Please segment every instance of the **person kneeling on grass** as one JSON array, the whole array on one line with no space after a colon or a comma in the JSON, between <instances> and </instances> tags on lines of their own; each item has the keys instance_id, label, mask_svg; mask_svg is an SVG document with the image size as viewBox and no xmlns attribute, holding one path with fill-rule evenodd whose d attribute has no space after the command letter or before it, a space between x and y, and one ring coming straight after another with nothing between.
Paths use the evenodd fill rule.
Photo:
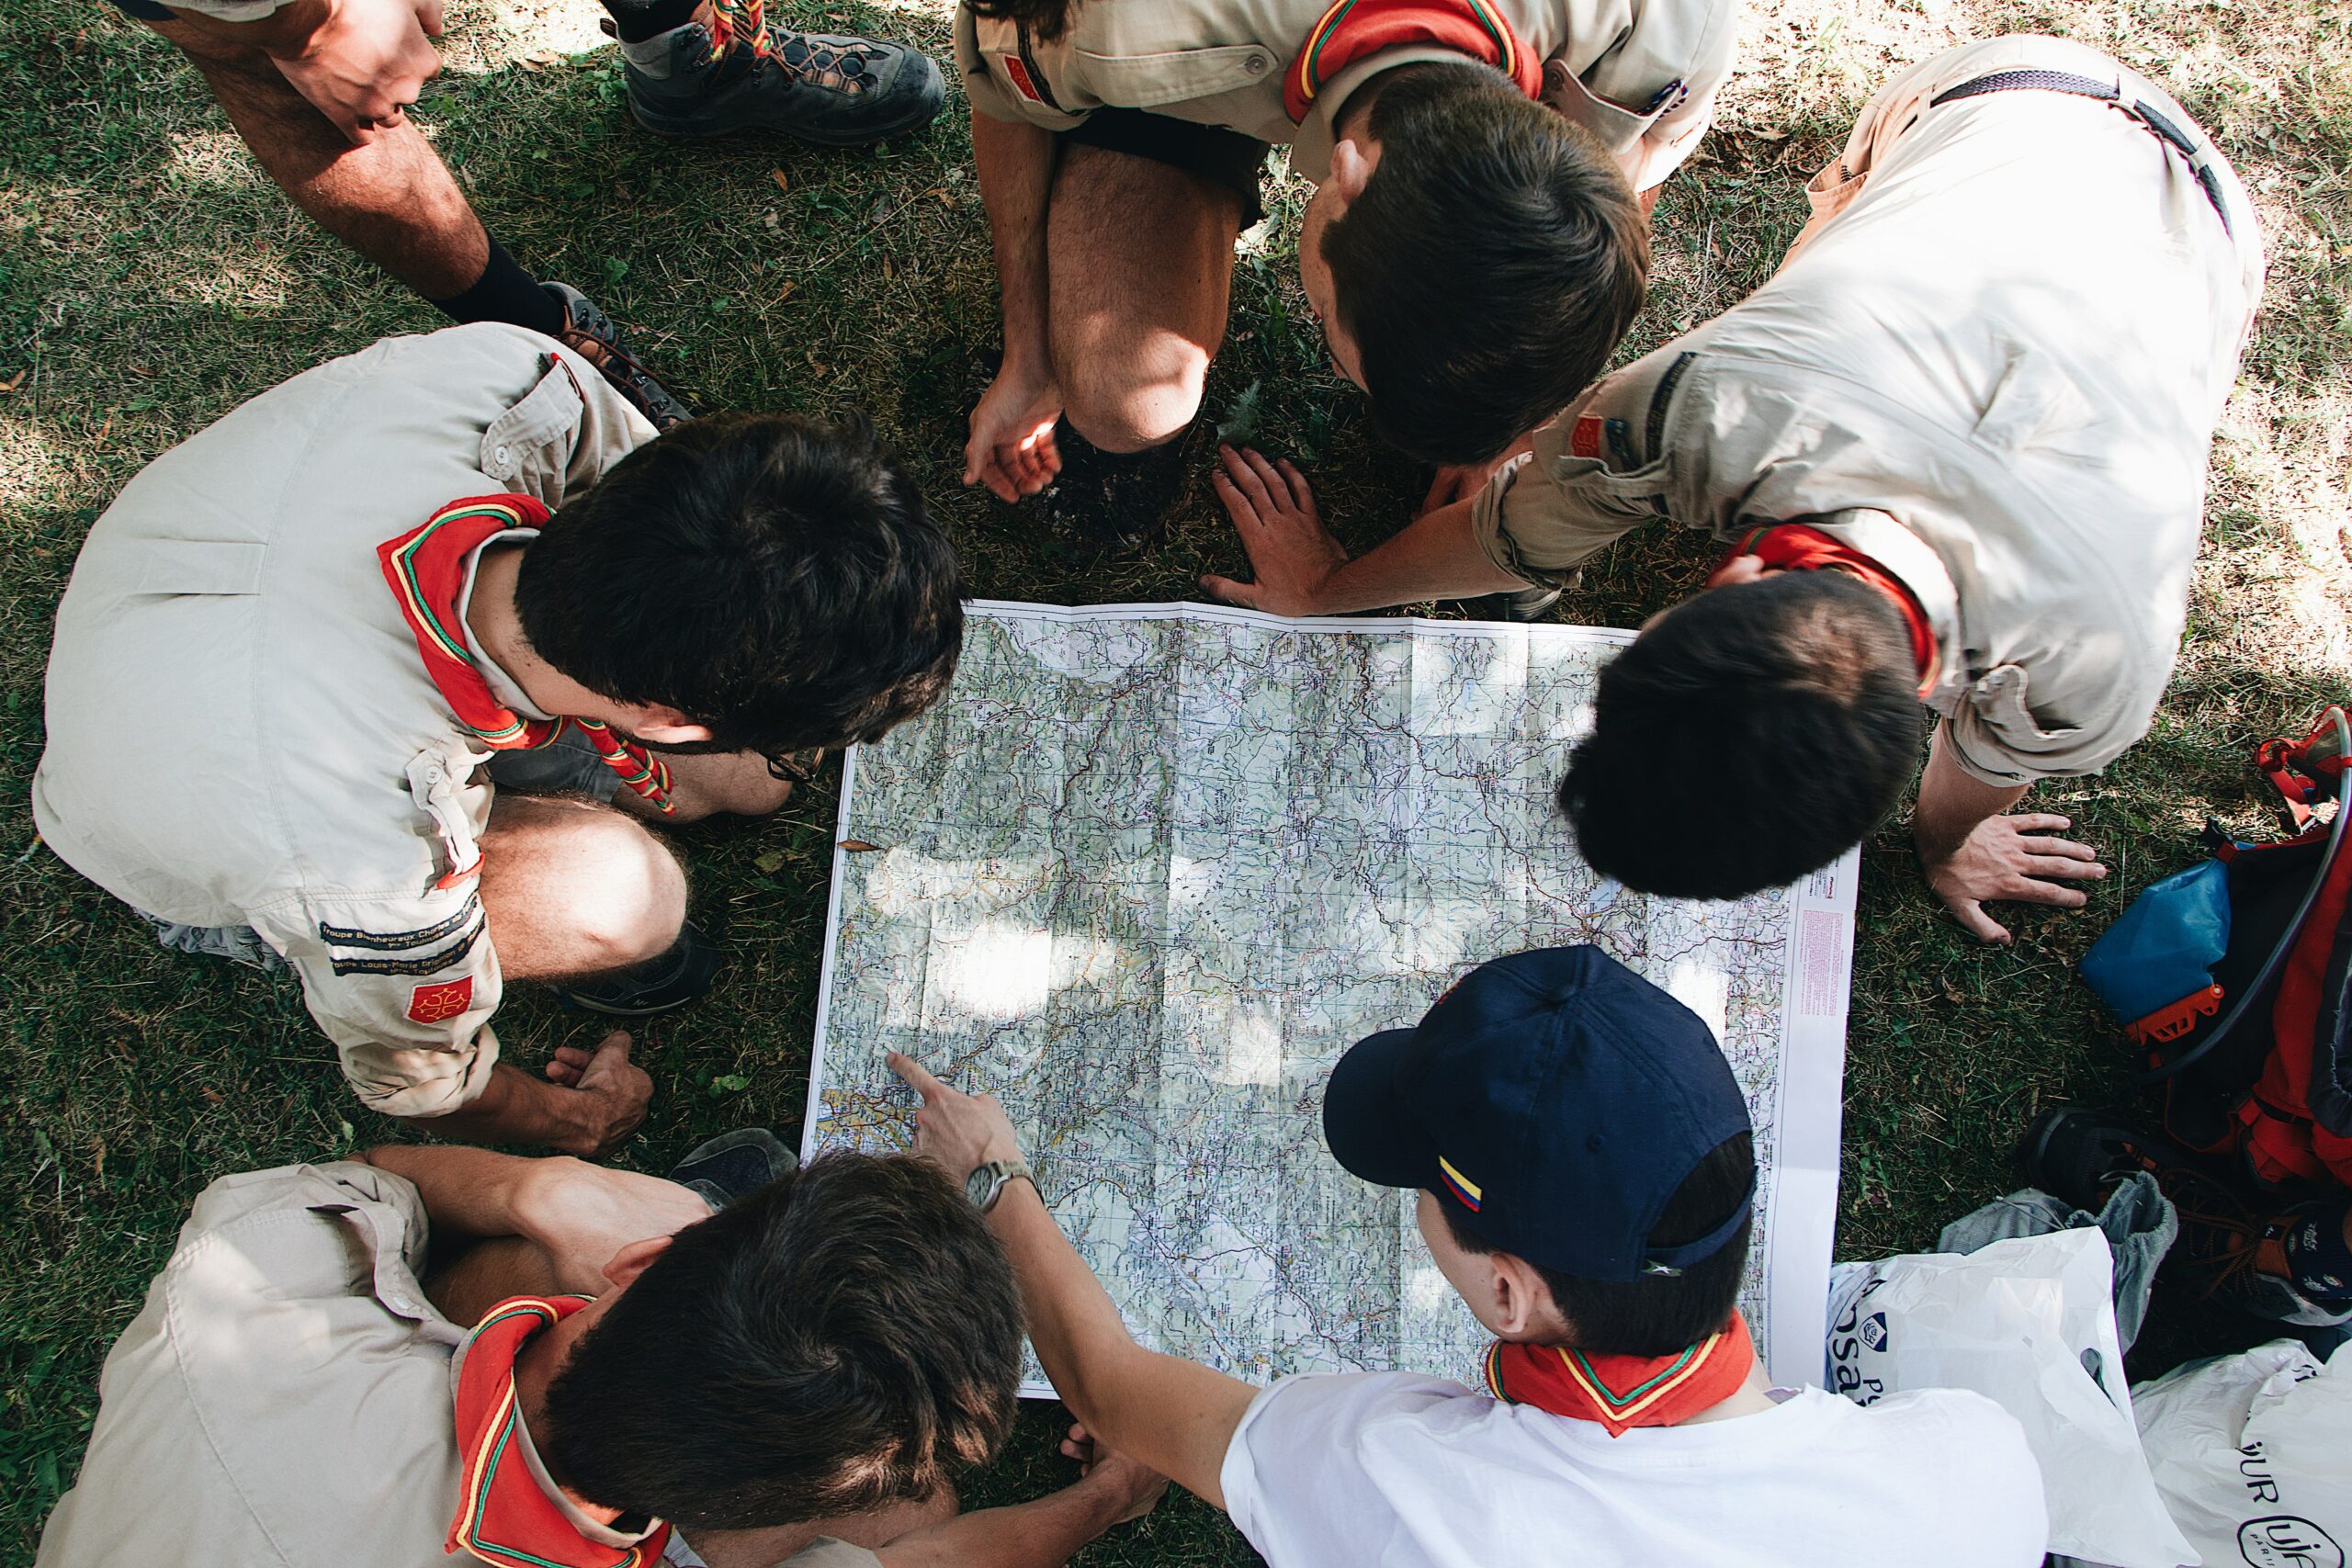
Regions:
<instances>
[{"instance_id":1,"label":"person kneeling on grass","mask_svg":"<svg viewBox=\"0 0 2352 1568\"><path fill-rule=\"evenodd\" d=\"M1913 832L1929 887L1968 931L1985 942L2011 940L1984 905L2003 900L2078 908L2105 869L2061 816L2009 813L2037 780L2088 775L2112 763L2149 729L2183 635L2214 434L2259 301L2265 263L2258 220L2227 160L2161 88L2097 51L2064 39L2023 35L1979 41L1927 60L1883 87L1808 192L1815 213L1772 279L1727 312L1602 378L1473 497L1439 509L1353 560L1321 525L1302 475L1232 452L1218 491L1238 528L1257 581L1204 580L1209 592L1279 614L1323 615L1569 580L1580 564L1626 531L1659 519L1710 531L1730 549L1702 592L1657 617L1600 679L1594 729L1571 760L1561 803L1593 868L1644 893L1727 899L1785 885L1838 859L1893 811L1917 769L1921 705L1939 716Z\"/></svg>"},{"instance_id":2,"label":"person kneeling on grass","mask_svg":"<svg viewBox=\"0 0 2352 1568\"><path fill-rule=\"evenodd\" d=\"M970 416L964 478L1009 503L1027 498L1098 545L1149 540L1179 503L1210 423L1198 419L1207 368L1226 335L1236 239L1261 217L1259 184L1271 143L1287 144L1293 170L1316 183L1298 231L1299 278L1338 372L1364 388L1381 436L1430 464L1482 465L1562 409L1603 366L1643 300L1650 258L1646 215L1661 183L1700 142L1733 57L1737 7L1726 0L964 0L955 17L958 66L971 104L974 163L991 231L1004 320L1002 364Z\"/></svg>"},{"instance_id":3,"label":"person kneeling on grass","mask_svg":"<svg viewBox=\"0 0 2352 1568\"><path fill-rule=\"evenodd\" d=\"M1490 1568L1510 1562L1802 1565L1865 1561L1931 1568L2030 1568L2042 1560L2047 1526L2040 1474L2018 1426L1989 1400L1959 1390L1902 1394L1864 1409L1822 1390L1770 1388L1734 1304L1745 1270L1757 1174L1745 1100L1708 1029L1693 1013L1595 948L1523 952L1473 970L1414 1027L1372 1035L1342 1057L1325 1093L1323 1124L1335 1158L1366 1181L1419 1190L1416 1223L1439 1268L1495 1339L1482 1391L1413 1372L1292 1376L1261 1389L1134 1343L1108 1296L1057 1227L996 1101L951 1090L902 1055L891 1066L923 1095L915 1146L955 1174L987 1172L997 1191L989 1222L1012 1258L1039 1357L1084 1428L1222 1507L1273 1568Z\"/></svg>"},{"instance_id":4,"label":"person kneeling on grass","mask_svg":"<svg viewBox=\"0 0 2352 1568\"><path fill-rule=\"evenodd\" d=\"M687 423L661 436L586 364L546 337L487 322L382 343L266 391L148 466L91 529L61 605L47 681L47 747L30 789L36 824L59 858L152 920L166 946L294 971L363 1103L458 1141L548 1145L582 1156L612 1146L642 1119L651 1086L617 1032L593 1052L563 1049L538 1077L502 1061L490 1021L509 979L550 982L573 1006L628 1020L685 1005L709 987L718 953L686 919L686 881L676 856L642 824L775 811L821 747L876 739L945 691L961 648L961 569L910 477L861 425L729 414Z\"/></svg>"},{"instance_id":5,"label":"person kneeling on grass","mask_svg":"<svg viewBox=\"0 0 2352 1568\"><path fill-rule=\"evenodd\" d=\"M958 1517L953 1474L994 1456L1012 1425L1023 1338L1019 1299L1004 1257L967 1200L927 1161L832 1155L795 1172L722 1153L680 1167L721 1177L695 1186L555 1158L529 1159L458 1147L390 1146L336 1162L224 1178L200 1195L170 1259L107 1361L95 1431L78 1479L47 1524L38 1568L424 1568L477 1559L504 1568L637 1568L663 1560L714 1568L1050 1568L1110 1525L1149 1510L1166 1483L1129 1459L1088 1446L1089 1472L1075 1484L1041 1501ZM465 1250L426 1282L420 1271L455 1247Z\"/></svg>"}]
</instances>

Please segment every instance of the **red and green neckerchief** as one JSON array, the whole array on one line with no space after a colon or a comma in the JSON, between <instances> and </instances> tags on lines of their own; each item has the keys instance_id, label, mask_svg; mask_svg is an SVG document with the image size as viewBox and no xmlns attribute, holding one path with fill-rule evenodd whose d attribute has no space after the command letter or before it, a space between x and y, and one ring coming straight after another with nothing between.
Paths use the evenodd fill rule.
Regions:
<instances>
[{"instance_id":1,"label":"red and green neckerchief","mask_svg":"<svg viewBox=\"0 0 2352 1568\"><path fill-rule=\"evenodd\" d=\"M424 667L460 726L492 750L536 749L552 743L568 725L586 738L626 786L666 815L673 813L667 768L641 747L623 742L603 723L576 717L527 720L497 700L470 656L458 607L471 558L485 542L503 533L544 528L549 514L546 506L529 495L503 494L452 502L416 529L377 547L382 570L423 656Z\"/></svg>"},{"instance_id":2,"label":"red and green neckerchief","mask_svg":"<svg viewBox=\"0 0 2352 1568\"><path fill-rule=\"evenodd\" d=\"M451 1554L466 1552L497 1568L644 1568L661 1560L670 1528L660 1521L635 1545L617 1547L586 1540L543 1488L518 1452L519 1409L513 1370L519 1352L537 1334L590 1303L590 1297L560 1295L545 1298L516 1297L495 1305L474 1330L462 1352L455 1409L456 1437L461 1466L459 1504L444 1547Z\"/></svg>"},{"instance_id":3,"label":"red and green neckerchief","mask_svg":"<svg viewBox=\"0 0 2352 1568\"><path fill-rule=\"evenodd\" d=\"M755 57L765 58L769 53L768 33L764 22L763 0L712 0L712 17L709 28L712 42L710 59L715 61L722 57L739 38L747 44Z\"/></svg>"},{"instance_id":4,"label":"red and green neckerchief","mask_svg":"<svg viewBox=\"0 0 2352 1568\"><path fill-rule=\"evenodd\" d=\"M1939 643L1929 618L1912 590L1878 561L1825 531L1804 525L1792 523L1758 526L1741 537L1716 569L1743 555L1753 555L1769 567L1792 570L1840 570L1862 580L1888 597L1905 617L1923 701L1933 692L1939 667Z\"/></svg>"},{"instance_id":5,"label":"red and green neckerchief","mask_svg":"<svg viewBox=\"0 0 2352 1568\"><path fill-rule=\"evenodd\" d=\"M1485 1373L1489 1393L1505 1403L1531 1405L1560 1416L1598 1422L1612 1439L1632 1427L1677 1425L1731 1396L1745 1382L1757 1359L1745 1319L1736 1313L1724 1329L1671 1356L1591 1355L1559 1346L1496 1342L1487 1352Z\"/></svg>"},{"instance_id":6,"label":"red and green neckerchief","mask_svg":"<svg viewBox=\"0 0 2352 1568\"><path fill-rule=\"evenodd\" d=\"M1543 63L1490 0L1335 0L1309 33L1284 77L1283 93L1286 111L1294 123L1303 123L1324 85L1351 63L1383 50L1414 44L1436 44L1499 69L1530 99L1541 96Z\"/></svg>"}]
</instances>

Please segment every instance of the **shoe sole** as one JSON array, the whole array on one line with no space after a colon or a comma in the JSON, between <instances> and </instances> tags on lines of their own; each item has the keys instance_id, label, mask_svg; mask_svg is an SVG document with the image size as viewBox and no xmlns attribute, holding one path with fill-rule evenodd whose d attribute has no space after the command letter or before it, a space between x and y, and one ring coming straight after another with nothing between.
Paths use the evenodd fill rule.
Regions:
<instances>
[{"instance_id":1,"label":"shoe sole","mask_svg":"<svg viewBox=\"0 0 2352 1568\"><path fill-rule=\"evenodd\" d=\"M647 131L671 141L701 141L759 131L777 132L818 146L842 148L867 146L904 131L924 126L936 118L943 106L935 105L881 129L863 130L855 135L834 135L818 131L792 130L759 121L713 128L703 128L687 121L650 115L632 98L628 105L631 117Z\"/></svg>"},{"instance_id":2,"label":"shoe sole","mask_svg":"<svg viewBox=\"0 0 2352 1568\"><path fill-rule=\"evenodd\" d=\"M622 1019L649 1019L681 1010L701 999L707 990L684 999L653 1006L631 1006L609 1004L589 999L561 986L554 986L549 987L564 1004L577 1010L601 1016Z\"/></svg>"}]
</instances>

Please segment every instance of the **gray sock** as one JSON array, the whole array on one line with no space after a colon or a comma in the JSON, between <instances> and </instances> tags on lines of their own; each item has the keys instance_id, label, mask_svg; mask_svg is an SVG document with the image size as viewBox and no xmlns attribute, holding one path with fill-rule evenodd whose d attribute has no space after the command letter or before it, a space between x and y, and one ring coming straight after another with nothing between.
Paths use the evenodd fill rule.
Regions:
<instances>
[{"instance_id":1,"label":"gray sock","mask_svg":"<svg viewBox=\"0 0 2352 1568\"><path fill-rule=\"evenodd\" d=\"M676 28L640 41L622 41L619 45L620 51L630 65L642 74L656 79L666 79L671 75L673 56L672 37Z\"/></svg>"}]
</instances>

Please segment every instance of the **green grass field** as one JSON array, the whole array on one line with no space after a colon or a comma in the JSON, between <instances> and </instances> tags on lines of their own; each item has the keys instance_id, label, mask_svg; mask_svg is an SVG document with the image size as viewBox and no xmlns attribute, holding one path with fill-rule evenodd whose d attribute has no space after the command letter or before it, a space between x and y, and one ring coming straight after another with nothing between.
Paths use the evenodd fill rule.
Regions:
<instances>
[{"instance_id":1,"label":"green grass field","mask_svg":"<svg viewBox=\"0 0 2352 1568\"><path fill-rule=\"evenodd\" d=\"M393 1131L355 1109L294 991L226 964L167 957L124 909L63 868L36 840L25 791L41 748L41 678L51 617L85 529L137 468L243 399L324 358L439 322L429 309L317 232L259 175L193 74L166 45L96 0L12 0L0 17L0 927L6 952L0 1079L0 1562L28 1562L43 1518L74 1473L96 1404L96 1374L197 1190L215 1175L331 1155ZM2268 821L2243 752L2346 693L2352 670L2347 284L2352 284L2352 32L2329 2L1896 0L1871 7L1756 0L1717 130L1657 209L1658 284L1627 357L1731 303L1764 278L1804 217L1802 183L1832 154L1870 88L1902 65L1964 39L2020 28L2065 33L2118 54L2174 90L2236 161L2260 209L2273 267L2261 330L2216 447L2207 542L2181 665L2149 739L2105 776L2041 792L2037 806L2069 813L2117 871L2081 915L2018 915L2013 950L1980 950L1930 906L1899 828L1867 845L1848 1076L1840 1255L1869 1256L1928 1245L1943 1221L2012 1186L2015 1136L2047 1104L2128 1092L2123 1043L2072 977L2074 961L2141 886L2189 862L2205 817L2259 833ZM492 227L527 267L591 290L704 406L869 412L914 463L964 551L977 594L1072 604L1192 597L1197 572L1243 565L1227 525L1206 502L1145 560L1089 565L956 479L964 420L996 335L993 282L958 99L934 128L856 154L751 140L680 150L635 130L592 0L467 0L451 7L447 70L419 112ZM707 1003L648 1032L658 1100L627 1162L657 1170L700 1136L749 1121L797 1131L803 1102L835 807L831 771L772 822L687 831L703 916L732 953L728 984ZM1404 523L1426 477L1369 443L1358 394L1332 378L1295 282L1295 189L1238 260L1232 336L1211 380L1210 415L1253 408L1257 442L1308 468L1342 536L1366 546ZM1657 529L1603 555L1558 614L1575 621L1627 626L1694 588L1713 552L1699 537ZM1215 1513L1182 1498L1087 1552L1085 1563L1248 1563L1250 1552ZM946 0L870 6L803 0L801 22L910 36L947 56ZM1011 1458L966 1489L973 1503L1029 1496L1067 1474L1038 1410ZM2173 1303L2151 1329L2150 1356L2267 1337L2256 1326ZM501 1031L520 1060L597 1030L524 991Z\"/></svg>"}]
</instances>

